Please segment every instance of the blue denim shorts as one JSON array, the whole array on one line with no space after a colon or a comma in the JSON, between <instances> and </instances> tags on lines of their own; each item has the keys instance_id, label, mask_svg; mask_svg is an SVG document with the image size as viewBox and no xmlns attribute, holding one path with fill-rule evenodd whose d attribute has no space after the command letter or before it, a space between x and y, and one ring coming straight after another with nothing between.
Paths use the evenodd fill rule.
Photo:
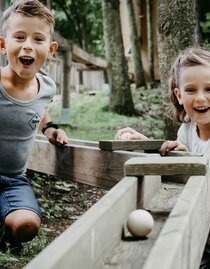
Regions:
<instances>
[{"instance_id":1,"label":"blue denim shorts","mask_svg":"<svg viewBox=\"0 0 210 269\"><path fill-rule=\"evenodd\" d=\"M40 208L36 199L32 188L29 182L26 177L22 175L12 176L8 176L0 175L0 223L2 223L7 215L11 212L15 210L22 209L26 209L35 212L41 219L41 212Z\"/></svg>"}]
</instances>

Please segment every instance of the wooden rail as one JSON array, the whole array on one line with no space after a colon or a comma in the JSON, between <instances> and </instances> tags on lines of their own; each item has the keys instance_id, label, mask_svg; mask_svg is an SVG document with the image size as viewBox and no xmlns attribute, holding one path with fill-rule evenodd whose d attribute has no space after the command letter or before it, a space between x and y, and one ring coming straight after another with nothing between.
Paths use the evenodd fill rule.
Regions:
<instances>
[{"instance_id":1,"label":"wooden rail","mask_svg":"<svg viewBox=\"0 0 210 269\"><path fill-rule=\"evenodd\" d=\"M29 169L73 180L91 185L103 187L108 189L114 186L123 176L123 165L129 158L137 156L145 156L145 154L143 153L120 151L108 152L110 151L101 151L98 147L98 143L94 142L77 140L71 140L69 144L62 147L55 147L49 143L43 136L38 136L34 144L32 153L27 165Z\"/></svg>"},{"instance_id":2,"label":"wooden rail","mask_svg":"<svg viewBox=\"0 0 210 269\"><path fill-rule=\"evenodd\" d=\"M178 269L198 269L210 226L210 195L209 156L203 156L161 157L157 154L148 154L136 152L101 150L97 147L97 144L85 146L83 141L72 141L70 145L57 149L41 138L36 141L28 166L30 169L66 177L93 185L98 185L111 188L109 192L63 233L25 267L27 269L55 269L59 268L84 269L131 269ZM129 213L140 206L151 212L155 220L154 229L148 237L143 239L132 237L127 230L126 221ZM161 175L189 175L186 185L174 182L161 182Z\"/></svg>"}]
</instances>

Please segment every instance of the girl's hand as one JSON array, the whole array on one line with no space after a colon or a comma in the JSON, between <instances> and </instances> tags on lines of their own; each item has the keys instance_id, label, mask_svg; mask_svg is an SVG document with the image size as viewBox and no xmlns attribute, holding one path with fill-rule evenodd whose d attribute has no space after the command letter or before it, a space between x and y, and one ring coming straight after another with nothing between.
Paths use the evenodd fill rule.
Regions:
<instances>
[{"instance_id":1,"label":"girl's hand","mask_svg":"<svg viewBox=\"0 0 210 269\"><path fill-rule=\"evenodd\" d=\"M164 156L165 154L166 156L168 152L172 150L177 151L188 151L187 147L182 144L179 141L175 140L177 141L173 141L167 140L169 141L164 142L161 147L160 150L160 154Z\"/></svg>"},{"instance_id":2,"label":"girl's hand","mask_svg":"<svg viewBox=\"0 0 210 269\"><path fill-rule=\"evenodd\" d=\"M115 140L150 140L147 137L140 133L129 127L128 127L118 130L115 136ZM126 136L129 138L127 139L123 138ZM128 135L125 135L126 134Z\"/></svg>"},{"instance_id":3,"label":"girl's hand","mask_svg":"<svg viewBox=\"0 0 210 269\"><path fill-rule=\"evenodd\" d=\"M54 145L63 145L68 143L68 138L66 134L63 130L59 129L49 128L45 131L45 134L51 144L52 143Z\"/></svg>"}]
</instances>

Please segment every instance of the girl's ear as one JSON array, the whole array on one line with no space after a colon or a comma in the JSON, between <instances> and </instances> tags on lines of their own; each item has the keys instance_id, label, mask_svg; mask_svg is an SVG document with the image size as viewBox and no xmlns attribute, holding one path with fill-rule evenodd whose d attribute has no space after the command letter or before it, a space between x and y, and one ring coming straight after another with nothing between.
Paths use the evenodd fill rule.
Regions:
<instances>
[{"instance_id":1,"label":"girl's ear","mask_svg":"<svg viewBox=\"0 0 210 269\"><path fill-rule=\"evenodd\" d=\"M180 105L184 105L183 104L180 91L178 88L175 88L174 90L174 94L175 94Z\"/></svg>"},{"instance_id":2,"label":"girl's ear","mask_svg":"<svg viewBox=\"0 0 210 269\"><path fill-rule=\"evenodd\" d=\"M5 39L4 37L0 36L0 51L2 55L6 55Z\"/></svg>"},{"instance_id":3,"label":"girl's ear","mask_svg":"<svg viewBox=\"0 0 210 269\"><path fill-rule=\"evenodd\" d=\"M53 56L56 52L58 47L58 43L54 41L52 42L51 42L48 54L48 58L52 58L50 57Z\"/></svg>"}]
</instances>

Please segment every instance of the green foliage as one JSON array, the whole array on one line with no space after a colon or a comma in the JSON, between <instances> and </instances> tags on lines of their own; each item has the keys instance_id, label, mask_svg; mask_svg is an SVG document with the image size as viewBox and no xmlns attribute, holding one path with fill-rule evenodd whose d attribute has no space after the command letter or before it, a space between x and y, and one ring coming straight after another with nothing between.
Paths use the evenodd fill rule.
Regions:
<instances>
[{"instance_id":1,"label":"green foliage","mask_svg":"<svg viewBox=\"0 0 210 269\"><path fill-rule=\"evenodd\" d=\"M60 0L51 0L51 6L54 11L55 15L56 23L55 29L61 33L65 37L73 42L77 44L82 48L99 56L104 56L103 31L103 24L102 13L101 0L79 0L75 1L67 0L66 1Z\"/></svg>"},{"instance_id":2,"label":"green foliage","mask_svg":"<svg viewBox=\"0 0 210 269\"><path fill-rule=\"evenodd\" d=\"M114 139L117 130L124 127L129 126L151 138L163 138L164 119L159 108L160 106L161 98L160 89L154 89L150 92L142 88L139 90L132 90L133 98L135 101L135 108L138 110L139 116L130 117L118 114L105 109L108 105L109 101L109 96L108 92L102 91L93 96L88 95L88 93L78 94L71 95L71 110L69 118L71 127L62 127L67 133L70 138L88 140L97 141L99 140ZM59 108L57 109L50 110L50 114L54 121L59 122Z\"/></svg>"},{"instance_id":3,"label":"green foliage","mask_svg":"<svg viewBox=\"0 0 210 269\"><path fill-rule=\"evenodd\" d=\"M200 23L202 30L204 33L210 33L210 13L206 13L205 15L206 19L206 21Z\"/></svg>"},{"instance_id":4,"label":"green foliage","mask_svg":"<svg viewBox=\"0 0 210 269\"><path fill-rule=\"evenodd\" d=\"M210 13L206 13L205 16L205 18L206 20L202 22L200 22L201 30L202 28L203 38L203 45L202 43L203 47L204 47L208 49L210 49Z\"/></svg>"}]
</instances>

